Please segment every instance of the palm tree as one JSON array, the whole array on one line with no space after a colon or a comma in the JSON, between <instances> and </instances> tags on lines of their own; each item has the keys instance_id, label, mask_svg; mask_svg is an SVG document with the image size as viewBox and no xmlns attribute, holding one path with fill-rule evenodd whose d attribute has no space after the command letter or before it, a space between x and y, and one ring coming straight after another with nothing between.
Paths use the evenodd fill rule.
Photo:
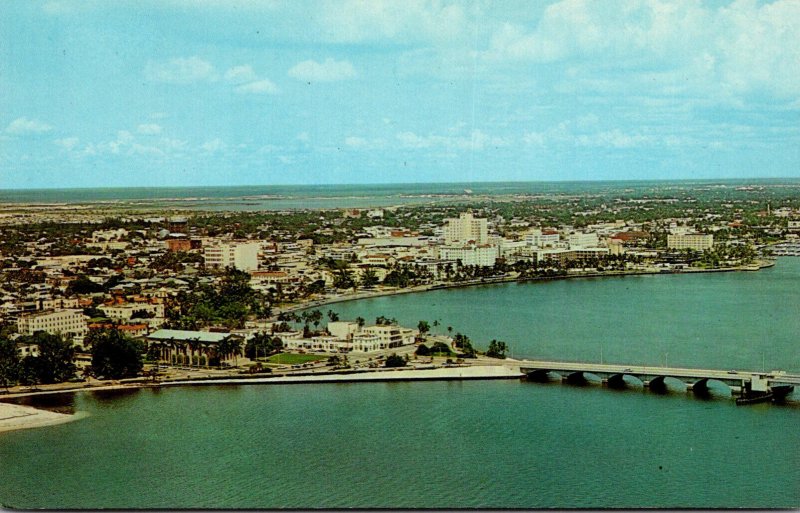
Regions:
<instances>
[{"instance_id":1,"label":"palm tree","mask_svg":"<svg viewBox=\"0 0 800 513\"><path fill-rule=\"evenodd\" d=\"M225 338L229 339L229 354L233 354L234 358L234 366L238 368L238 355L242 355L243 341L240 337L231 335L231 336Z\"/></svg>"},{"instance_id":2,"label":"palm tree","mask_svg":"<svg viewBox=\"0 0 800 513\"><path fill-rule=\"evenodd\" d=\"M191 366L194 360L196 350L199 353L202 344L201 345L200 341L196 338L188 340L188 345L191 351L190 366ZM200 358L199 354L197 356L197 366L199 367L200 362Z\"/></svg>"}]
</instances>

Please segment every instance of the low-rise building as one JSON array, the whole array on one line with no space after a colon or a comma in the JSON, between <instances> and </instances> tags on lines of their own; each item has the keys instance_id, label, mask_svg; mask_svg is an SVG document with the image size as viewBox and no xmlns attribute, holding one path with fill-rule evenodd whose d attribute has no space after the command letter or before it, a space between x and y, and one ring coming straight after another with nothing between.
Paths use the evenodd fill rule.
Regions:
<instances>
[{"instance_id":1,"label":"low-rise building","mask_svg":"<svg viewBox=\"0 0 800 513\"><path fill-rule=\"evenodd\" d=\"M713 245L713 235L700 233L683 233L671 234L673 233L667 235L667 247L670 249L681 250L690 249L698 251L703 251L712 249Z\"/></svg>"}]
</instances>

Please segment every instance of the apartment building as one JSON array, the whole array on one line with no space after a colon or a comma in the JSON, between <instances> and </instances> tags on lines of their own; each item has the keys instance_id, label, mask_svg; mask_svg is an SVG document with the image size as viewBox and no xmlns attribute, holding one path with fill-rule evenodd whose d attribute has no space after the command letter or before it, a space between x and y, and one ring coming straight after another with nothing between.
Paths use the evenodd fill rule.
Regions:
<instances>
[{"instance_id":1,"label":"apartment building","mask_svg":"<svg viewBox=\"0 0 800 513\"><path fill-rule=\"evenodd\" d=\"M698 251L703 251L711 249L713 246L713 234L691 233L680 233L676 234L667 234L667 247L670 249L681 250L690 249Z\"/></svg>"},{"instance_id":2,"label":"apartment building","mask_svg":"<svg viewBox=\"0 0 800 513\"><path fill-rule=\"evenodd\" d=\"M486 219L476 218L469 212L461 214L458 219L446 219L446 224L443 230L444 240L446 245L472 243L480 245L487 243L488 237L488 224Z\"/></svg>"},{"instance_id":3,"label":"apartment building","mask_svg":"<svg viewBox=\"0 0 800 513\"><path fill-rule=\"evenodd\" d=\"M62 310L45 311L29 315L21 316L18 320L18 333L25 335L31 335L38 331L44 331L53 334L62 334L76 336L84 336L88 333L87 318L80 309L64 309Z\"/></svg>"}]
</instances>

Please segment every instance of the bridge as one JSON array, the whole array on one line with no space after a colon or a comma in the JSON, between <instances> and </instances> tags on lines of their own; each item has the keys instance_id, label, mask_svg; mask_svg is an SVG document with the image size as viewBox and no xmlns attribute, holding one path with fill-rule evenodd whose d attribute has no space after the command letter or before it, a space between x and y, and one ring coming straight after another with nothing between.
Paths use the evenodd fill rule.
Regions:
<instances>
[{"instance_id":1,"label":"bridge","mask_svg":"<svg viewBox=\"0 0 800 513\"><path fill-rule=\"evenodd\" d=\"M593 381L586 376L593 376L607 386L614 388L625 388L630 380L624 379L629 376L641 382L642 386L657 392L666 392L668 388L666 380L671 378L682 383L686 390L701 395L709 393L709 382L714 381L719 382L727 386L733 394L742 394L752 392L766 392L776 385L800 385L800 375L776 371L765 372L751 371L646 366L616 364L588 363L551 361L521 360L519 364L521 373L526 374L529 380L543 382L559 379L570 384L585 384Z\"/></svg>"}]
</instances>

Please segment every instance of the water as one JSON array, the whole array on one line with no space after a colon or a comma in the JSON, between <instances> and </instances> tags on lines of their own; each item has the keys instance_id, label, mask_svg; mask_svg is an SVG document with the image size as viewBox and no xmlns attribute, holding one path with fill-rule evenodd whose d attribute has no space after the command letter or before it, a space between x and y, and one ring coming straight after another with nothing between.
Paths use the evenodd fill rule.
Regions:
<instances>
[{"instance_id":1,"label":"water","mask_svg":"<svg viewBox=\"0 0 800 513\"><path fill-rule=\"evenodd\" d=\"M713 273L632 276L519 283L439 290L418 294L390 296L326 306L339 314L341 319L353 319L360 316L372 323L378 315L396 318L401 325L416 326L420 319L442 324L433 331L447 335L447 326L467 335L480 347L486 348L492 338L507 341L516 357L596 362L612 363L759 370L781 369L800 373L800 314L800 260L787 257L780 260L777 266L757 272Z\"/></svg>"},{"instance_id":2,"label":"water","mask_svg":"<svg viewBox=\"0 0 800 513\"><path fill-rule=\"evenodd\" d=\"M195 186L175 187L93 188L75 189L0 189L0 204L32 203L41 204L75 204L104 203L135 208L169 207L188 209L248 211L312 208L335 208L380 207L393 205L461 202L465 201L464 191L469 188L475 196L537 195L542 194L560 195L616 193L634 191L639 195L670 191L689 191L700 188L706 189L724 186L723 193L741 185L786 186L800 186L799 179L752 179L748 180L615 181L573 182L488 182L393 184L266 185L248 186L200 187Z\"/></svg>"},{"instance_id":3,"label":"water","mask_svg":"<svg viewBox=\"0 0 800 513\"><path fill-rule=\"evenodd\" d=\"M28 508L385 508L652 508L796 508L800 503L798 406L760 405L737 408L731 399L701 400L679 393L662 396L642 391L525 383L513 381L429 382L175 388L112 394L83 393L65 397L67 407L90 415L73 423L0 435L0 504ZM768 367L800 371L796 339L800 260L783 258L775 268L755 273L656 276L502 285L401 296L334 305L343 317L389 315L409 323L437 319L471 336L479 346L492 337L508 341L518 356L598 360L601 343L608 362L658 363L668 350L669 364L759 369L763 353Z\"/></svg>"}]
</instances>

